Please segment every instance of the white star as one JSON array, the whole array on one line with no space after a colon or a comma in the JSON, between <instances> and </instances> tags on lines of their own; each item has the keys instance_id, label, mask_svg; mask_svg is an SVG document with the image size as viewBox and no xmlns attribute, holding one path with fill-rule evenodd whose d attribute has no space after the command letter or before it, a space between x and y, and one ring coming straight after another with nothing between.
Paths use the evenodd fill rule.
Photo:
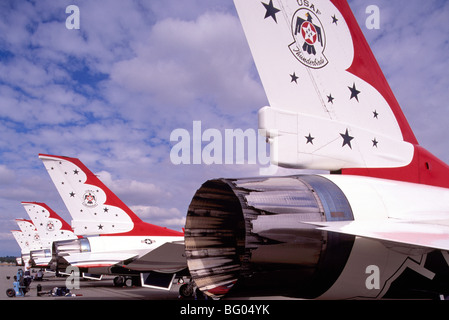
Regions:
<instances>
[{"instance_id":1,"label":"white star","mask_svg":"<svg viewBox=\"0 0 449 320\"><path fill-rule=\"evenodd\" d=\"M303 27L304 37L304 39L310 43L314 43L315 41L314 36L315 38L316 33L312 28L310 23L307 23L307 27Z\"/></svg>"}]
</instances>

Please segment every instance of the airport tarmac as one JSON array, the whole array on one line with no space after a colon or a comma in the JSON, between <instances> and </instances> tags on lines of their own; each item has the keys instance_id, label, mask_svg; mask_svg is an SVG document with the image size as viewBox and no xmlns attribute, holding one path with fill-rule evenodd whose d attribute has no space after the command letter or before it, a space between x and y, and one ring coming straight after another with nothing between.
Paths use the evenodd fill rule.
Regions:
<instances>
[{"instance_id":1,"label":"airport tarmac","mask_svg":"<svg viewBox=\"0 0 449 320\"><path fill-rule=\"evenodd\" d=\"M0 266L0 306L5 310L10 308L19 312L27 312L31 310L50 310L55 305L49 300L58 301L59 310L63 310L75 314L87 314L92 318L96 316L103 318L106 311L108 315L114 314L114 318L130 317L130 311L134 314L157 314L161 311L166 318L192 317L219 318L245 314L245 319L258 318L264 311L264 319L273 319L287 311L296 310L296 306L292 309L286 308L282 305L273 306L269 297L264 297L262 301L233 302L229 301L200 301L193 298L187 299L179 299L179 284L174 283L169 291L165 291L142 287L114 287L113 282L114 276L103 276L103 280L80 280L80 289L72 289L71 293L75 296L53 296L49 294L38 295L37 286L42 286L42 292L50 292L53 288L66 286L66 277L57 277L52 273L45 273L43 281L33 281L30 286L30 290L26 293L25 297L17 297L9 298L6 293L7 288L13 288L14 277L20 267L14 266ZM213 310L214 313L204 314L199 313ZM252 310L251 314L247 314L249 310ZM23 304L17 301L23 301Z\"/></svg>"},{"instance_id":2,"label":"airport tarmac","mask_svg":"<svg viewBox=\"0 0 449 320\"><path fill-rule=\"evenodd\" d=\"M115 287L113 284L114 275L104 275L101 280L90 280L81 278L79 282L79 289L71 289L70 292L74 296L53 296L50 294L44 294L38 295L37 286L40 284L42 293L51 291L54 287L66 287L67 276L56 277L54 273L48 272L44 273L43 281L31 281L30 289L24 297L17 297L11 298L7 297L6 292L7 288L13 288L14 276L16 275L19 268L25 269L19 266L0 266L0 300L14 299L35 300L66 300L70 299L75 300L160 300L187 300L179 298L179 290L180 284L174 283L169 291L161 290L138 286L126 287ZM250 297L237 297L233 296L232 300L299 300L286 297L274 296ZM35 276L39 268L33 268L31 275ZM194 300L193 296L190 300Z\"/></svg>"},{"instance_id":3,"label":"airport tarmac","mask_svg":"<svg viewBox=\"0 0 449 320\"><path fill-rule=\"evenodd\" d=\"M347 311L357 307L364 306L379 316L384 314L388 310L394 309L390 303L385 304L363 305L353 302L324 304L313 301L300 301L279 296L242 298L233 298L234 301L225 300L217 301L193 301L194 299L180 299L178 292L180 284L174 283L170 291L165 291L139 287L113 287L113 276L104 276L102 280L81 280L79 289L70 290L76 296L54 296L47 294L37 296L37 286L42 285L42 292L47 292L56 287L65 287L67 277L57 277L52 273L45 273L43 281L33 281L30 286L30 291L23 297L8 298L5 291L13 286L14 277L20 267L14 266L0 266L0 306L5 310L12 307L15 311L27 312L32 308L42 308L46 310L54 306L51 300L61 302L56 305L61 306L60 310L72 310L73 314L86 313L92 316L104 317L104 312L108 312L109 315L114 314L114 318L129 317L132 309L133 314L156 314L161 310L166 318L178 318L188 316L214 318L231 318L244 315L246 319L277 319L295 314L300 310L305 314L319 310L321 315L326 311L332 310L332 314L340 313L346 317ZM265 310L267 314L242 314L246 310ZM214 315L191 313L215 309ZM31 304L11 303L11 301L31 301ZM26 306L21 309L16 306ZM226 314L226 309L232 313ZM47 301L42 303L38 301Z\"/></svg>"},{"instance_id":4,"label":"airport tarmac","mask_svg":"<svg viewBox=\"0 0 449 320\"><path fill-rule=\"evenodd\" d=\"M113 282L114 276L103 276L102 280L92 280L80 279L79 284L79 289L71 289L70 292L74 296L53 296L49 294L42 294L38 296L37 286L40 285L42 288L41 293L50 292L54 287L65 287L66 283L67 277L57 277L52 273L44 273L43 281L31 281L30 290L26 293L25 297L19 297L9 298L6 294L6 290L13 287L14 276L17 274L18 269L23 267L13 266L0 266L0 300L12 299L35 300L65 300L69 299L76 300L84 300L88 299L103 300L178 300L179 293L178 292L180 284L175 283L172 285L171 290L167 291L135 286L131 287L114 287ZM33 269L35 270L30 274L35 276L38 269Z\"/></svg>"}]
</instances>

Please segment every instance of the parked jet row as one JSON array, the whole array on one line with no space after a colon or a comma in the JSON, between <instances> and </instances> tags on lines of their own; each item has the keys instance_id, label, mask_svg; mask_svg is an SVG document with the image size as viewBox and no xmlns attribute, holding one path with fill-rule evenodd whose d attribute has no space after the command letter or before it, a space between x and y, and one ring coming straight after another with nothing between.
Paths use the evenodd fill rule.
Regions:
<instances>
[{"instance_id":1,"label":"parked jet row","mask_svg":"<svg viewBox=\"0 0 449 320\"><path fill-rule=\"evenodd\" d=\"M45 267L63 273L68 266L77 267L87 275L117 274L114 282L118 285L129 281L133 283L139 282L144 286L169 290L176 276L180 278L188 274L184 249L184 236L182 232L146 223L137 216L78 159L40 154L41 159L73 219L70 225L48 206L44 203L32 202L21 202L31 220L17 219L21 231L12 231L22 250L22 258L25 263L32 262L34 266ZM182 287L183 293L192 291L191 284Z\"/></svg>"}]
</instances>

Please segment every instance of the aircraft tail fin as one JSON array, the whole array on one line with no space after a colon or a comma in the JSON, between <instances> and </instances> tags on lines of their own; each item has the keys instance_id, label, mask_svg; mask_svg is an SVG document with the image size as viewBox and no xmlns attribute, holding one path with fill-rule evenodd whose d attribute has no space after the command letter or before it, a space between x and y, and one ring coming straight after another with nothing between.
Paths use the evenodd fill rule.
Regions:
<instances>
[{"instance_id":1,"label":"aircraft tail fin","mask_svg":"<svg viewBox=\"0 0 449 320\"><path fill-rule=\"evenodd\" d=\"M44 203L32 202L21 202L40 235L43 246L47 248L51 248L54 241L77 239L78 237L73 231L70 225L48 206Z\"/></svg>"},{"instance_id":2,"label":"aircraft tail fin","mask_svg":"<svg viewBox=\"0 0 449 320\"><path fill-rule=\"evenodd\" d=\"M115 235L119 234L138 235L162 235L180 234L178 232L144 222L85 166L79 159L59 156L40 154L39 157L43 162L45 167L70 213L73 219L72 226L76 234L81 235Z\"/></svg>"},{"instance_id":3,"label":"aircraft tail fin","mask_svg":"<svg viewBox=\"0 0 449 320\"><path fill-rule=\"evenodd\" d=\"M264 129L271 146L271 160L273 164L290 168L327 170L338 172L353 173L352 169L387 169L407 167L422 170L421 166L415 163L419 157L418 143L346 0L234 0L241 22L270 105L259 110L259 128ZM400 176L406 180L412 175L412 182L420 182L420 172ZM357 171L358 173L378 175L377 171ZM439 166L438 172L447 172L447 168ZM430 183L439 185L445 183L438 181Z\"/></svg>"},{"instance_id":4,"label":"aircraft tail fin","mask_svg":"<svg viewBox=\"0 0 449 320\"><path fill-rule=\"evenodd\" d=\"M25 249L21 249L28 252L36 250L40 250L43 248L39 234L35 226L31 220L23 219L16 219L16 223L17 223L22 233L21 241L23 242Z\"/></svg>"},{"instance_id":5,"label":"aircraft tail fin","mask_svg":"<svg viewBox=\"0 0 449 320\"><path fill-rule=\"evenodd\" d=\"M20 230L11 230L11 234L12 233L20 248L22 253L23 253L27 250L29 251L29 248L28 250L26 244L26 240L24 239L24 235L22 231Z\"/></svg>"},{"instance_id":6,"label":"aircraft tail fin","mask_svg":"<svg viewBox=\"0 0 449 320\"><path fill-rule=\"evenodd\" d=\"M301 1L295 0L234 0L270 105L259 112L259 127L267 131L267 136L273 145L272 162L286 167L331 170L360 167L397 167L409 164L413 156L413 145L417 142L346 1L342 0Z\"/></svg>"}]
</instances>

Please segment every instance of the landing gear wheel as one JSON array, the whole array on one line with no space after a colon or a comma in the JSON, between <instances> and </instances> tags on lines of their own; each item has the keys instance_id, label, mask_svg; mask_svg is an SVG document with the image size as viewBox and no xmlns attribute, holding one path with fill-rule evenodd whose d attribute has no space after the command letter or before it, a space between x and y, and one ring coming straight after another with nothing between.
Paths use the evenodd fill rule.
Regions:
<instances>
[{"instance_id":1,"label":"landing gear wheel","mask_svg":"<svg viewBox=\"0 0 449 320\"><path fill-rule=\"evenodd\" d=\"M115 287L123 287L125 283L125 281L124 277L120 276L118 276L113 279L113 283Z\"/></svg>"},{"instance_id":2,"label":"landing gear wheel","mask_svg":"<svg viewBox=\"0 0 449 320\"><path fill-rule=\"evenodd\" d=\"M133 279L130 277L128 277L126 278L124 283L126 287L132 287L133 285Z\"/></svg>"},{"instance_id":3,"label":"landing gear wheel","mask_svg":"<svg viewBox=\"0 0 449 320\"><path fill-rule=\"evenodd\" d=\"M183 298L187 298L192 296L194 291L193 289L193 285L189 283L181 285L179 289L179 293Z\"/></svg>"},{"instance_id":4,"label":"landing gear wheel","mask_svg":"<svg viewBox=\"0 0 449 320\"><path fill-rule=\"evenodd\" d=\"M14 289L10 289L12 288L6 290L6 295L11 298L14 297L15 297L15 293Z\"/></svg>"}]
</instances>

